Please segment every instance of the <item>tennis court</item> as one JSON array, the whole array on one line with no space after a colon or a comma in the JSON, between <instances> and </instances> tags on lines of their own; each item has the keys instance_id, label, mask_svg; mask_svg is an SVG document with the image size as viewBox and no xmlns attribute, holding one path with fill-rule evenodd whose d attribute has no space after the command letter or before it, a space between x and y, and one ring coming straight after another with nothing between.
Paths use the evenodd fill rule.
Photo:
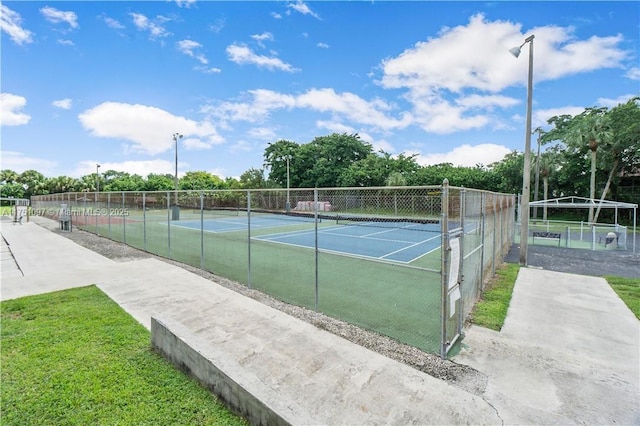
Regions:
<instances>
[{"instance_id":1,"label":"tennis court","mask_svg":"<svg viewBox=\"0 0 640 426\"><path fill-rule=\"evenodd\" d=\"M318 249L331 253L362 257L377 260L410 263L433 251L438 250L441 244L440 224L400 221L367 221L360 218L356 220L348 219L325 218L318 221L317 244ZM303 217L274 215L273 217L259 216L251 219L251 230L260 231L261 235L252 237L253 239L303 248L316 249L316 235L313 216ZM180 221L171 225L198 230L202 229L206 232L220 233L242 231L246 231L248 222L247 217L224 217L216 219Z\"/></svg>"}]
</instances>

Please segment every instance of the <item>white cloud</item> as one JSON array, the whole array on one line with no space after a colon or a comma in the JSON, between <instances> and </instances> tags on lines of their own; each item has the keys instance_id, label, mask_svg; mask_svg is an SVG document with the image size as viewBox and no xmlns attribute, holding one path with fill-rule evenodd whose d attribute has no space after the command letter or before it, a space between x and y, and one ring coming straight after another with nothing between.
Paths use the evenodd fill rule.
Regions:
<instances>
[{"instance_id":1,"label":"white cloud","mask_svg":"<svg viewBox=\"0 0 640 426\"><path fill-rule=\"evenodd\" d=\"M508 148L501 145L487 143L473 146L466 144L456 147L449 152L443 153L424 154L417 152L410 152L406 154L410 155L416 153L419 155L416 159L419 164L424 166L445 163L450 163L455 166L472 167L478 164L488 165L495 162L500 161L512 151Z\"/></svg>"},{"instance_id":2,"label":"white cloud","mask_svg":"<svg viewBox=\"0 0 640 426\"><path fill-rule=\"evenodd\" d=\"M265 33L251 35L251 38L255 40L261 47L264 47L264 41L273 41L274 39L272 33L268 32L263 32Z\"/></svg>"},{"instance_id":3,"label":"white cloud","mask_svg":"<svg viewBox=\"0 0 640 426\"><path fill-rule=\"evenodd\" d=\"M125 27L118 21L117 20L107 16L103 16L103 18L108 27L115 29L124 29Z\"/></svg>"},{"instance_id":4,"label":"white cloud","mask_svg":"<svg viewBox=\"0 0 640 426\"><path fill-rule=\"evenodd\" d=\"M208 65L208 61L204 55L193 52L203 46L199 43L188 39L177 42L178 48L181 52L189 56L194 58L204 65Z\"/></svg>"},{"instance_id":5,"label":"white cloud","mask_svg":"<svg viewBox=\"0 0 640 426\"><path fill-rule=\"evenodd\" d=\"M239 140L229 148L230 152L234 153L239 152L250 152L254 150L254 147L248 142L244 140Z\"/></svg>"},{"instance_id":6,"label":"white cloud","mask_svg":"<svg viewBox=\"0 0 640 426\"><path fill-rule=\"evenodd\" d=\"M214 23L209 26L209 30L217 34L217 33L221 32L225 25L226 21L224 18L218 18Z\"/></svg>"},{"instance_id":7,"label":"white cloud","mask_svg":"<svg viewBox=\"0 0 640 426\"><path fill-rule=\"evenodd\" d=\"M289 72L300 71L291 65L275 57L269 57L262 55L255 54L249 47L237 44L231 44L226 49L227 55L230 61L241 65L244 64L252 64L262 68L266 68L270 70L279 70Z\"/></svg>"},{"instance_id":8,"label":"white cloud","mask_svg":"<svg viewBox=\"0 0 640 426\"><path fill-rule=\"evenodd\" d=\"M220 73L223 71L219 68L215 67L209 67L199 66L195 68L195 69L206 74L213 74Z\"/></svg>"},{"instance_id":9,"label":"white cloud","mask_svg":"<svg viewBox=\"0 0 640 426\"><path fill-rule=\"evenodd\" d=\"M622 95L616 98L610 99L612 98L598 98L595 105L610 108L618 106L619 104L623 104L627 102L631 99L640 95L640 93L630 94Z\"/></svg>"},{"instance_id":10,"label":"white cloud","mask_svg":"<svg viewBox=\"0 0 640 426\"><path fill-rule=\"evenodd\" d=\"M281 19L282 17L282 15L276 12L271 12L271 16L275 19Z\"/></svg>"},{"instance_id":11,"label":"white cloud","mask_svg":"<svg viewBox=\"0 0 640 426\"><path fill-rule=\"evenodd\" d=\"M2 151L0 154L1 162L0 169L9 169L19 173L21 173L27 170L36 170L46 176L50 176L56 166L55 162L45 159L25 156L25 153L10 151Z\"/></svg>"},{"instance_id":12,"label":"white cloud","mask_svg":"<svg viewBox=\"0 0 640 426\"><path fill-rule=\"evenodd\" d=\"M298 2L292 2L287 4L287 8L294 10L304 15L309 15L314 17L318 19L320 19L320 17L314 12L310 9L308 5L301 0L296 1Z\"/></svg>"},{"instance_id":13,"label":"white cloud","mask_svg":"<svg viewBox=\"0 0 640 426\"><path fill-rule=\"evenodd\" d=\"M42 8L41 7L40 11L47 21L54 23L66 23L72 28L77 28L78 24L77 20L78 18L75 12L69 11L62 11L49 6L46 6Z\"/></svg>"},{"instance_id":14,"label":"white cloud","mask_svg":"<svg viewBox=\"0 0 640 426\"><path fill-rule=\"evenodd\" d=\"M223 143L224 139L219 135L213 124L207 121L196 121L174 115L159 108L136 104L129 104L113 102L105 102L80 114L79 119L82 124L93 136L111 138L124 139L129 143L128 148L135 152L141 152L153 155L172 149L173 141L170 135L177 131L188 137L198 139L202 142L210 145Z\"/></svg>"},{"instance_id":15,"label":"white cloud","mask_svg":"<svg viewBox=\"0 0 640 426\"><path fill-rule=\"evenodd\" d=\"M319 42L318 44L317 42L317 47L327 49L329 48L329 45L327 43Z\"/></svg>"},{"instance_id":16,"label":"white cloud","mask_svg":"<svg viewBox=\"0 0 640 426\"><path fill-rule=\"evenodd\" d=\"M0 126L15 126L27 124L31 118L29 115L20 111L26 105L27 101L24 97L7 93L0 93Z\"/></svg>"},{"instance_id":17,"label":"white cloud","mask_svg":"<svg viewBox=\"0 0 640 426\"><path fill-rule=\"evenodd\" d=\"M65 46L73 46L75 45L73 41L72 40L64 39L59 39L58 38L57 43Z\"/></svg>"},{"instance_id":18,"label":"white cloud","mask_svg":"<svg viewBox=\"0 0 640 426\"><path fill-rule=\"evenodd\" d=\"M640 80L640 67L632 67L626 72L625 77L630 79L633 80Z\"/></svg>"},{"instance_id":19,"label":"white cloud","mask_svg":"<svg viewBox=\"0 0 640 426\"><path fill-rule=\"evenodd\" d=\"M566 106L562 107L545 109L534 109L532 113L532 126L534 129L538 127L546 128L550 127L547 120L555 116L567 115L574 116L579 114L583 112L585 108L584 107L570 106ZM518 121L524 122L524 117L519 117Z\"/></svg>"},{"instance_id":20,"label":"white cloud","mask_svg":"<svg viewBox=\"0 0 640 426\"><path fill-rule=\"evenodd\" d=\"M426 131L438 133L448 133L493 125L495 129L503 127L505 123L498 123L487 113L493 108L507 108L513 106L516 101L494 94L514 85L526 85L528 64L527 55L517 60L506 51L511 47L520 45L527 35L535 34L534 78L538 82L599 69L620 67L628 53L619 47L623 40L621 35L606 37L592 37L587 40L577 40L572 29L554 26L538 27L523 32L520 24L507 21L487 21L481 13L471 17L468 24L450 28L443 28L437 36L418 43L395 57L385 59L381 64L382 75L378 83L384 88L405 90L404 97L413 105L416 122ZM535 57L544 58L544 61L535 61Z\"/></svg>"},{"instance_id":21,"label":"white cloud","mask_svg":"<svg viewBox=\"0 0 640 426\"><path fill-rule=\"evenodd\" d=\"M214 144L209 141L204 141L200 139L196 138L187 138L182 141L183 146L188 150L203 150L210 149Z\"/></svg>"},{"instance_id":22,"label":"white cloud","mask_svg":"<svg viewBox=\"0 0 640 426\"><path fill-rule=\"evenodd\" d=\"M72 100L69 98L64 98L66 99L57 100L53 102L52 101L52 105L58 108L69 110L72 106Z\"/></svg>"},{"instance_id":23,"label":"white cloud","mask_svg":"<svg viewBox=\"0 0 640 426\"><path fill-rule=\"evenodd\" d=\"M0 30L5 31L16 44L21 45L33 42L33 33L21 26L22 22L21 16L7 7L6 5L0 5Z\"/></svg>"},{"instance_id":24,"label":"white cloud","mask_svg":"<svg viewBox=\"0 0 640 426\"><path fill-rule=\"evenodd\" d=\"M196 3L196 0L175 0L175 2L177 5L177 6L182 8L183 7L188 8Z\"/></svg>"},{"instance_id":25,"label":"white cloud","mask_svg":"<svg viewBox=\"0 0 640 426\"><path fill-rule=\"evenodd\" d=\"M143 31L147 31L152 39L154 39L162 37L166 37L171 34L161 25L168 20L160 16L156 18L155 22L151 21L144 15L136 13L130 13L134 24L138 30Z\"/></svg>"},{"instance_id":26,"label":"white cloud","mask_svg":"<svg viewBox=\"0 0 640 426\"><path fill-rule=\"evenodd\" d=\"M266 141L272 141L276 139L277 135L273 129L265 127L255 127L247 130L247 134L250 138Z\"/></svg>"}]
</instances>

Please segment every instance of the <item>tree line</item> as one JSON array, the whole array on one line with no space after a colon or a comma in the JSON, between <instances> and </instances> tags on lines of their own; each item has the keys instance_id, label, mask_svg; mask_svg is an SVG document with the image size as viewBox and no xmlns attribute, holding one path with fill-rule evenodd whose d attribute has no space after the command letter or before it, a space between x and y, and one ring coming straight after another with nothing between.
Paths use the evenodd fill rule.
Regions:
<instances>
[{"instance_id":1,"label":"tree line","mask_svg":"<svg viewBox=\"0 0 640 426\"><path fill-rule=\"evenodd\" d=\"M361 140L357 134L333 134L317 137L308 143L280 140L269 144L263 154L264 162L262 168L250 168L238 178L221 178L204 171L188 171L178 181L178 188L182 190L246 189L269 188L359 187L440 185L445 178L454 186L517 194L522 190L524 155L517 151L510 152L500 161L487 165L478 164L472 167L455 166L449 163L424 166L419 165L415 155L400 154L395 156L383 151L375 152L372 145ZM531 185L532 198L545 199L569 196L609 199L637 203L640 199L640 98L636 97L613 108L586 108L581 114L556 116L549 119L550 130L536 129L538 145L546 146L544 153L532 155L532 181L540 182L539 194L535 195L537 185ZM33 169L18 173L5 169L0 172L0 195L4 197L27 198L31 196L52 193L107 191L169 191L175 188L174 175L149 173L146 177L114 170L86 175L78 179L66 176L48 178ZM590 212L590 220L597 217L597 212Z\"/></svg>"}]
</instances>

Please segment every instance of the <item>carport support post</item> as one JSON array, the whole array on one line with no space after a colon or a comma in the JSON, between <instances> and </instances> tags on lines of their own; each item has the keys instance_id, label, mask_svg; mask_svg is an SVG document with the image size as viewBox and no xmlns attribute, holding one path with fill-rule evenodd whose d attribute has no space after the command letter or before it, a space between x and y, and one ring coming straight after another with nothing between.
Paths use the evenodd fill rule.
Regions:
<instances>
[{"instance_id":1,"label":"carport support post","mask_svg":"<svg viewBox=\"0 0 640 426\"><path fill-rule=\"evenodd\" d=\"M448 221L449 197L448 179L444 179L442 186L441 203L441 231L442 235L441 250L441 352L440 354L442 359L446 359L447 353L447 309L448 282L449 268L449 244Z\"/></svg>"}]
</instances>

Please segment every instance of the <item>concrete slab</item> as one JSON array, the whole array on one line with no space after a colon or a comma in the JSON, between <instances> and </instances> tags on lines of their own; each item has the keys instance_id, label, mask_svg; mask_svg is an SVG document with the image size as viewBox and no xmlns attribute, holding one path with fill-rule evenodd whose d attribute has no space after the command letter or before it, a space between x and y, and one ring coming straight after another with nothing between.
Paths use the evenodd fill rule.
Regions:
<instances>
[{"instance_id":1,"label":"concrete slab","mask_svg":"<svg viewBox=\"0 0 640 426\"><path fill-rule=\"evenodd\" d=\"M518 277L504 327L500 333L478 327L467 328L462 352L453 360L470 366L488 375L488 383L484 398L497 409L506 424L549 424L568 423L601 424L640 424L640 323L604 279L534 269L522 268Z\"/></svg>"}]
</instances>

